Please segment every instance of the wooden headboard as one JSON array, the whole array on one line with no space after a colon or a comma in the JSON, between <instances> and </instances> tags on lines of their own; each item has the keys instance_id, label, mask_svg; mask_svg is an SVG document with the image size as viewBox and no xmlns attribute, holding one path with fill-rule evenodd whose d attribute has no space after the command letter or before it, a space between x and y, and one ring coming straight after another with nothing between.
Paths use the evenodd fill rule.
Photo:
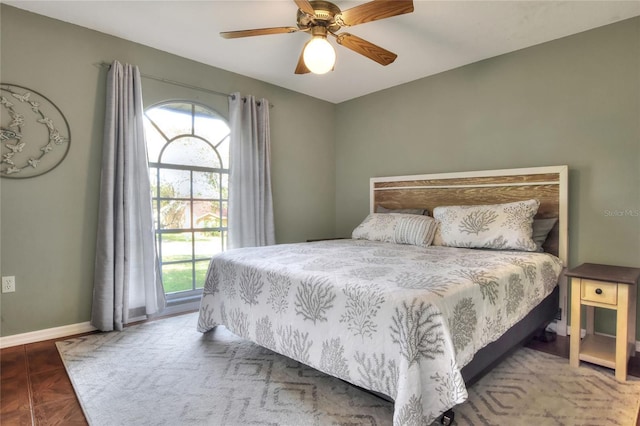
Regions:
<instances>
[{"instance_id":1,"label":"wooden headboard","mask_svg":"<svg viewBox=\"0 0 640 426\"><path fill-rule=\"evenodd\" d=\"M558 222L552 230L544 246L545 251L558 256L566 267L568 260L568 165L557 166L450 173L370 178L370 211L375 213L377 206L393 209L406 208L416 208L427 209L430 215L436 206L461 205L496 204L536 198L541 202L536 218L558 218Z\"/></svg>"}]
</instances>

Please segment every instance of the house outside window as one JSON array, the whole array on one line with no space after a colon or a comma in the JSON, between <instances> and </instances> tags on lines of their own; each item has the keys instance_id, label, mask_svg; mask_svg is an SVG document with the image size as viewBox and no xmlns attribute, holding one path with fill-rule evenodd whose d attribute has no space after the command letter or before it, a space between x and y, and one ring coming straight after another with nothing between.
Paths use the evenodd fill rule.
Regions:
<instances>
[{"instance_id":1,"label":"house outside window","mask_svg":"<svg viewBox=\"0 0 640 426\"><path fill-rule=\"evenodd\" d=\"M219 114L207 106L189 101L168 101L148 107L145 112L145 129L148 153L157 250L160 262L164 288L168 301L200 297L211 256L226 250L229 164L229 127L227 121Z\"/></svg>"}]
</instances>

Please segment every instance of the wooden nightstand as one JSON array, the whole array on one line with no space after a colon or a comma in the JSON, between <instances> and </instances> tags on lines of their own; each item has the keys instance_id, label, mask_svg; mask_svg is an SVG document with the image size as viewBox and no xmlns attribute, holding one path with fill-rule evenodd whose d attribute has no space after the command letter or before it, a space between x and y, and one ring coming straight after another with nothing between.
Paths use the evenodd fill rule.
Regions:
<instances>
[{"instance_id":1,"label":"wooden nightstand","mask_svg":"<svg viewBox=\"0 0 640 426\"><path fill-rule=\"evenodd\" d=\"M585 263L567 272L566 276L571 278L571 312L570 365L577 368L581 360L615 369L615 378L620 381L626 381L628 359L635 354L636 320L636 298L637 284L640 277L640 269L624 267ZM615 338L594 334L594 307L616 310L616 334ZM580 340L581 330L582 305L586 305L586 337Z\"/></svg>"}]
</instances>

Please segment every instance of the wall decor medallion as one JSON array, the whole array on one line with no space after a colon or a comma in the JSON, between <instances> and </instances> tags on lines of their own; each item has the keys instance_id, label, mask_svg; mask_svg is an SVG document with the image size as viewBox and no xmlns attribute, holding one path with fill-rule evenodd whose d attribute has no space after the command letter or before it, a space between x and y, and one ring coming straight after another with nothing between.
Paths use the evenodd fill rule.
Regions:
<instances>
[{"instance_id":1,"label":"wall decor medallion","mask_svg":"<svg viewBox=\"0 0 640 426\"><path fill-rule=\"evenodd\" d=\"M21 86L4 83L0 83L0 104L2 109L0 113L0 144L1 148L0 177L7 178L28 178L41 175L53 169L63 161L69 150L71 137L69 125L61 110L46 97L33 90Z\"/></svg>"}]
</instances>

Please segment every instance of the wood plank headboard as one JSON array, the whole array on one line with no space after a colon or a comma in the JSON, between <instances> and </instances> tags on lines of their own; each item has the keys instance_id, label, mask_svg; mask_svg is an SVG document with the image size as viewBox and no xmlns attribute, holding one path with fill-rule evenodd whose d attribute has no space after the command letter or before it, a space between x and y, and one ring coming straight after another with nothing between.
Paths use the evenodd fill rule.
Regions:
<instances>
[{"instance_id":1,"label":"wood plank headboard","mask_svg":"<svg viewBox=\"0 0 640 426\"><path fill-rule=\"evenodd\" d=\"M568 165L556 166L449 173L370 178L370 212L375 212L378 205L392 209L407 208L416 208L427 209L430 215L436 206L459 205L496 204L536 198L541 202L536 218L558 218L556 225L552 230L544 246L545 251L558 256L566 267L568 259Z\"/></svg>"}]
</instances>

